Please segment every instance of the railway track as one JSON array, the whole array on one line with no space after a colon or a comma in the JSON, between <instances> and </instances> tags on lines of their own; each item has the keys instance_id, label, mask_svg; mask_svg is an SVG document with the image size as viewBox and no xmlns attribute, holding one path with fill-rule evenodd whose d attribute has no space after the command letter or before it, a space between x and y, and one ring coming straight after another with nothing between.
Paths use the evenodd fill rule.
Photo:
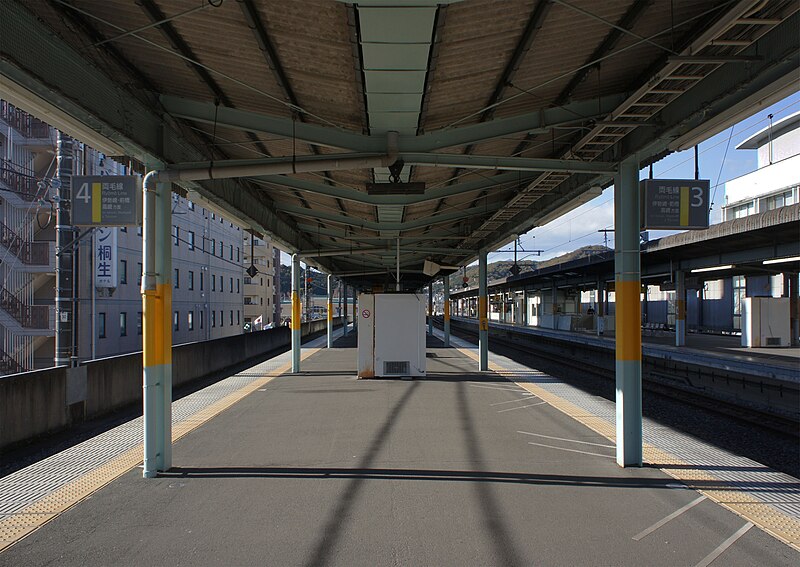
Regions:
<instances>
[{"instance_id":1,"label":"railway track","mask_svg":"<svg viewBox=\"0 0 800 567\"><path fill-rule=\"evenodd\" d=\"M797 419L758 409L723 396L714 396L711 391L692 389L693 382L683 371L676 373L662 364L650 364L643 361L643 414L659 423L691 435L738 455L744 456L778 471L800 478L800 453L797 449L800 426ZM610 357L582 353L575 343L567 344L558 349L552 344L523 333L517 333L510 336L490 335L490 347L492 351L550 374L576 387L613 401L615 397L615 364L613 350ZM451 331L454 335L474 342L478 333L451 323ZM733 385L742 389L741 377L733 377L725 387ZM718 383L726 383L726 377L719 373L712 378ZM753 380L744 388L756 388L760 386L757 381Z\"/></svg>"}]
</instances>

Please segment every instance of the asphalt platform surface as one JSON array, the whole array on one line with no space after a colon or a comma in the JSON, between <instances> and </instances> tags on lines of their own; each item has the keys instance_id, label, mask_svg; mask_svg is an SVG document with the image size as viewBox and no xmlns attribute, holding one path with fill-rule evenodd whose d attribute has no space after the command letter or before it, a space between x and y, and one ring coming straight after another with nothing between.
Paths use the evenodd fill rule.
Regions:
<instances>
[{"instance_id":1,"label":"asphalt platform surface","mask_svg":"<svg viewBox=\"0 0 800 567\"><path fill-rule=\"evenodd\" d=\"M755 527L727 546L725 542L745 526L744 520L709 500L701 501L645 536L633 538L697 499L698 493L678 487L673 479L655 468L618 468L609 441L492 372L478 373L471 359L430 339L427 378L356 380L353 335L308 357L300 374L280 376L179 440L174 446L174 469L156 479L144 480L136 467L0 554L0 566L69 565L341 565L352 566L407 565L702 565L723 545L714 566L798 565L798 553Z\"/></svg>"}]
</instances>

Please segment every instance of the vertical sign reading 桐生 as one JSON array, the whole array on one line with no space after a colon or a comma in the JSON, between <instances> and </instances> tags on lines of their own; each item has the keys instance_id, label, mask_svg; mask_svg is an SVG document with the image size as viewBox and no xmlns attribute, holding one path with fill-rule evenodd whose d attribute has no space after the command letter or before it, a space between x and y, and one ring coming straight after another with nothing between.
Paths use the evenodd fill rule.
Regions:
<instances>
[{"instance_id":1,"label":"vertical sign reading \u6850\u751f","mask_svg":"<svg viewBox=\"0 0 800 567\"><path fill-rule=\"evenodd\" d=\"M95 277L95 287L99 289L115 289L117 285L117 228L99 227L94 231L94 255Z\"/></svg>"},{"instance_id":2,"label":"vertical sign reading \u6850\u751f","mask_svg":"<svg viewBox=\"0 0 800 567\"><path fill-rule=\"evenodd\" d=\"M709 206L710 182L706 180L651 179L640 180L641 202L641 216L642 228L675 230L686 229L707 229L709 225Z\"/></svg>"},{"instance_id":3,"label":"vertical sign reading \u6850\u751f","mask_svg":"<svg viewBox=\"0 0 800 567\"><path fill-rule=\"evenodd\" d=\"M133 226L141 224L141 178L134 176L72 176L72 223L76 226Z\"/></svg>"}]
</instances>

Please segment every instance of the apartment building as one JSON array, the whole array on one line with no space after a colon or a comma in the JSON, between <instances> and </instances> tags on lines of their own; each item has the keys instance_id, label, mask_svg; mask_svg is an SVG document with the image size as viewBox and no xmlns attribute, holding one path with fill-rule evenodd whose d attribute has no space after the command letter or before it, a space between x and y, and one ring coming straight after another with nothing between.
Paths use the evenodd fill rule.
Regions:
<instances>
[{"instance_id":1,"label":"apartment building","mask_svg":"<svg viewBox=\"0 0 800 567\"><path fill-rule=\"evenodd\" d=\"M55 222L56 146L58 133L52 127L6 102L0 102L0 283L0 373L6 374L54 365ZM173 344L225 337L243 332L245 317L245 259L244 230L231 219L176 194L172 194ZM140 290L142 271L142 227L99 228L85 233L76 247L75 276L75 334L78 361L141 350L142 341L142 311ZM74 175L125 175L136 173L136 164L118 162L77 141L74 145ZM268 241L259 240L259 279L265 277L263 301L273 311L265 312L264 321L275 321L275 254L280 255Z\"/></svg>"}]
</instances>

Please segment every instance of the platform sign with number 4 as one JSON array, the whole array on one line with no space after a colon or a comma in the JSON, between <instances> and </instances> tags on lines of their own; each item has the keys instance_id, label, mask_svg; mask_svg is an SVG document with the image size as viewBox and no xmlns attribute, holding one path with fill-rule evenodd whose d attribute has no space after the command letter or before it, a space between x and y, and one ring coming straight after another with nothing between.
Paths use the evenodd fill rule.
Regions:
<instances>
[{"instance_id":1,"label":"platform sign with number 4","mask_svg":"<svg viewBox=\"0 0 800 567\"><path fill-rule=\"evenodd\" d=\"M675 230L686 229L707 229L709 225L709 208L710 186L709 180L650 179L640 181L641 201L641 220L642 228Z\"/></svg>"},{"instance_id":2,"label":"platform sign with number 4","mask_svg":"<svg viewBox=\"0 0 800 567\"><path fill-rule=\"evenodd\" d=\"M137 176L72 176L72 224L76 226L136 226L141 224L141 206L142 184L141 178Z\"/></svg>"}]
</instances>

